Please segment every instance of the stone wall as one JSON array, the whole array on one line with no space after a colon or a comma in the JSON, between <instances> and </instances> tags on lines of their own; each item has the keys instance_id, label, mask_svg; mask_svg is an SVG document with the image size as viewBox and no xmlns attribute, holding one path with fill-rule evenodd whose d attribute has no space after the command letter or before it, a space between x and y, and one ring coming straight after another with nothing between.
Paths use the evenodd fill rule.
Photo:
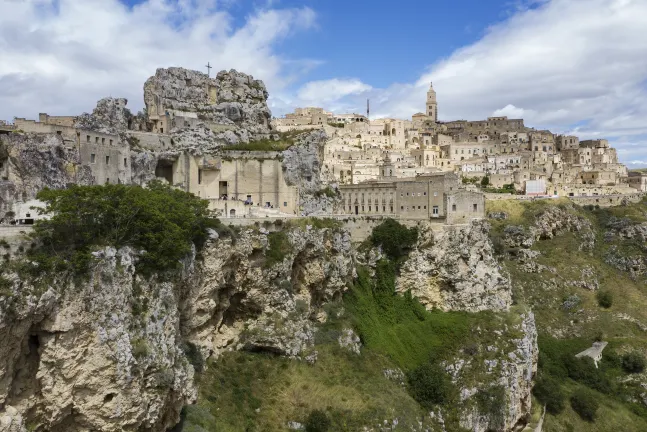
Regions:
<instances>
[{"instance_id":1,"label":"stone wall","mask_svg":"<svg viewBox=\"0 0 647 432\"><path fill-rule=\"evenodd\" d=\"M132 137L133 143L145 149L153 151L165 151L171 149L171 136L147 132L129 131L128 136Z\"/></svg>"}]
</instances>

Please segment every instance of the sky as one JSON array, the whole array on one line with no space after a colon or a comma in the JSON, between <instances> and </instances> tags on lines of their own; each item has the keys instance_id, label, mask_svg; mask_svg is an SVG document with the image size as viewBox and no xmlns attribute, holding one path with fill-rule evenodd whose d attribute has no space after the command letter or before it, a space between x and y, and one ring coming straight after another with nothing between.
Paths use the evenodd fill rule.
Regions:
<instances>
[{"instance_id":1,"label":"sky","mask_svg":"<svg viewBox=\"0 0 647 432\"><path fill-rule=\"evenodd\" d=\"M16 117L37 118L39 111L55 115L75 115L91 111L101 97L126 97L135 113L143 107L143 83L160 67L179 66L205 71L207 62L214 66L212 72L234 68L264 81L270 93L269 106L278 117L300 106L320 106L336 112L365 112L367 99L371 100L371 118L386 117L406 118L424 110L426 92L432 80L438 95L439 120L482 119L495 114L524 119L527 126L591 138L608 138L617 149L621 160L632 168L647 165L647 0L454 0L450 1L318 0L0 0L0 120Z\"/></svg>"}]
</instances>

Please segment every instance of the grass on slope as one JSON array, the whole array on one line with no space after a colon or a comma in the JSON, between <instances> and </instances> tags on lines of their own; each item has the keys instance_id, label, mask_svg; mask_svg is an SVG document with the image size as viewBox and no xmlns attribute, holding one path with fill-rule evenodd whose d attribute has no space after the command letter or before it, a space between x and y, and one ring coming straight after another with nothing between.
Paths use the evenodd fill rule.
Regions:
<instances>
[{"instance_id":1,"label":"grass on slope","mask_svg":"<svg viewBox=\"0 0 647 432\"><path fill-rule=\"evenodd\" d=\"M408 394L405 388L385 378L381 370L392 367L392 363L384 357L372 352L366 352L360 357L329 344L317 346L319 360L313 365L268 354L238 352L225 354L218 362L211 364L207 372L201 377L199 402L197 406L187 407L185 432L212 431L285 431L288 420L304 423L312 409L324 410L332 421L331 431L356 431L381 419L400 418L402 425L415 423L423 413L418 405Z\"/></svg>"}]
</instances>

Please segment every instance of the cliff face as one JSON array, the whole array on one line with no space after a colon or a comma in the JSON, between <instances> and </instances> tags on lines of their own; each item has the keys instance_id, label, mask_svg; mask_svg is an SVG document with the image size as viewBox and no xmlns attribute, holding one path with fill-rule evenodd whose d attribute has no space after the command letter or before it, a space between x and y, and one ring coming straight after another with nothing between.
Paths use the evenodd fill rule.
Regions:
<instances>
[{"instance_id":1,"label":"cliff face","mask_svg":"<svg viewBox=\"0 0 647 432\"><path fill-rule=\"evenodd\" d=\"M0 135L0 162L8 166L9 176L5 179L0 179L0 221L4 218L6 211L10 209L13 202L20 201L24 202L33 199L39 191L46 187L53 188L63 188L70 184L86 185L92 184L93 180L89 167L81 165L78 150L65 145L62 137L55 134L31 134L14 133L7 135Z\"/></svg>"},{"instance_id":2,"label":"cliff face","mask_svg":"<svg viewBox=\"0 0 647 432\"><path fill-rule=\"evenodd\" d=\"M149 115L161 115L168 111L181 116L185 112L189 116L197 115L197 119L204 124L202 128L192 124L191 129L199 130L205 128L203 140L195 140L184 132L187 128L183 122L173 124L171 130L177 145L182 148L190 149L198 145L216 148L219 145L241 142L267 137L271 130L270 122L271 113L267 105L268 93L262 81L254 80L252 76L232 70L219 72L214 79L203 73L182 68L173 67L166 69L158 69L155 75L149 78L144 85L144 99ZM226 131L209 133L213 125L225 127ZM161 108L165 112L158 112Z\"/></svg>"},{"instance_id":3,"label":"cliff face","mask_svg":"<svg viewBox=\"0 0 647 432\"><path fill-rule=\"evenodd\" d=\"M92 114L84 113L76 119L74 127L86 130L91 130L108 134L119 134L128 130L130 125L133 120L133 115L127 107L126 109L127 101L125 98L115 98L110 97L99 100Z\"/></svg>"},{"instance_id":4,"label":"cliff face","mask_svg":"<svg viewBox=\"0 0 647 432\"><path fill-rule=\"evenodd\" d=\"M148 280L134 273L137 252L128 249L116 250L109 248L96 252L97 261L88 281L51 280L31 284L12 274L2 276L11 281L10 294L0 300L0 406L6 414L0 420L1 426L20 430L21 421L38 431L133 430L162 431L177 423L181 407L195 400L194 368L202 366L205 357L230 349L264 350L299 357L312 341L313 320L321 316L321 304L341 294L353 272L350 256L350 238L344 232L330 229L294 229L281 233L284 257L267 264L268 234L248 229L235 237L216 239L216 232L199 257L187 259L180 274L156 275Z\"/></svg>"},{"instance_id":5,"label":"cliff face","mask_svg":"<svg viewBox=\"0 0 647 432\"><path fill-rule=\"evenodd\" d=\"M409 258L402 268L400 276L397 281L397 291L404 292L409 291L429 309L437 308L446 311L463 311L476 312L485 310L506 311L512 303L511 285L509 280L494 257L492 245L488 235L489 229L487 222L474 222L466 226L445 226L432 230L433 224L423 227L418 245L410 254Z\"/></svg>"},{"instance_id":6,"label":"cliff face","mask_svg":"<svg viewBox=\"0 0 647 432\"><path fill-rule=\"evenodd\" d=\"M296 144L283 152L283 165L285 182L289 185L298 186L302 216L325 214L331 214L338 199L336 191L329 187L328 194L322 192L322 188L327 185L322 182L321 175L324 148L328 135L322 130L316 130L309 133L302 134L298 139Z\"/></svg>"},{"instance_id":7,"label":"cliff face","mask_svg":"<svg viewBox=\"0 0 647 432\"><path fill-rule=\"evenodd\" d=\"M499 338L482 348L485 352L466 356L445 368L460 387L461 401L464 405L460 421L461 427L474 432L499 431L512 431L526 424L531 408L531 393L538 360L537 332L533 312L525 312L518 315L519 319L502 327L496 334ZM497 391L501 397L500 401L504 407L502 411L484 412L483 407L479 407L479 393L487 395L492 401L497 400ZM475 332L480 333L481 329L476 328Z\"/></svg>"}]
</instances>

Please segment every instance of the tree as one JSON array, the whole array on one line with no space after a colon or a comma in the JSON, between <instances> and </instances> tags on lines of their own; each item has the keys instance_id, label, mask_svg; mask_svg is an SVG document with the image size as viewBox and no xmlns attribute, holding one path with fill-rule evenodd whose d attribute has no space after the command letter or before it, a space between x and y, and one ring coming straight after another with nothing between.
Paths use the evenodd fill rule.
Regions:
<instances>
[{"instance_id":1,"label":"tree","mask_svg":"<svg viewBox=\"0 0 647 432\"><path fill-rule=\"evenodd\" d=\"M331 422L326 413L320 410L313 410L309 415L306 421L305 426L305 432L327 432L330 428Z\"/></svg>"},{"instance_id":2,"label":"tree","mask_svg":"<svg viewBox=\"0 0 647 432\"><path fill-rule=\"evenodd\" d=\"M571 406L576 413L583 419L592 422L595 420L596 414L599 404L594 394L590 390L584 389L580 389L575 392L571 398Z\"/></svg>"},{"instance_id":3,"label":"tree","mask_svg":"<svg viewBox=\"0 0 647 432\"><path fill-rule=\"evenodd\" d=\"M613 302L613 297L610 291L599 291L596 296L598 301L599 306L603 307L604 308L609 308L612 306Z\"/></svg>"},{"instance_id":4,"label":"tree","mask_svg":"<svg viewBox=\"0 0 647 432\"><path fill-rule=\"evenodd\" d=\"M387 219L385 222L374 228L370 238L371 243L375 246L381 246L385 254L391 259L396 260L403 257L415 243L418 237L418 230L415 228L408 228L392 219Z\"/></svg>"},{"instance_id":5,"label":"tree","mask_svg":"<svg viewBox=\"0 0 647 432\"><path fill-rule=\"evenodd\" d=\"M644 371L645 367L645 358L641 353L637 352L630 352L632 353L625 354L622 358L622 366L624 370L628 373L640 373Z\"/></svg>"},{"instance_id":6,"label":"tree","mask_svg":"<svg viewBox=\"0 0 647 432\"><path fill-rule=\"evenodd\" d=\"M559 383L554 379L550 377L542 377L537 380L532 392L539 402L545 405L548 412L554 415L559 414L564 408L564 401L565 395Z\"/></svg>"},{"instance_id":7,"label":"tree","mask_svg":"<svg viewBox=\"0 0 647 432\"><path fill-rule=\"evenodd\" d=\"M413 398L426 408L431 408L431 406L438 404L442 404L448 400L451 385L446 373L438 366L428 363L426 363L411 371L408 376L409 390Z\"/></svg>"},{"instance_id":8,"label":"tree","mask_svg":"<svg viewBox=\"0 0 647 432\"><path fill-rule=\"evenodd\" d=\"M138 260L138 270L145 271L170 269L179 267L181 259L189 253L193 243L200 247L207 239L207 228L217 228L219 221L210 217L207 201L198 198L192 194L172 188L159 182L152 182L147 188L131 185L73 186L65 190L44 189L36 196L47 205L43 212L51 218L37 221L33 234L40 245L30 252L30 258L39 263L39 271L51 270L58 271L72 270L82 274L87 270L92 258L91 251L108 245L118 248L130 246L139 251L143 251Z\"/></svg>"},{"instance_id":9,"label":"tree","mask_svg":"<svg viewBox=\"0 0 647 432\"><path fill-rule=\"evenodd\" d=\"M484 176L481 181L481 186L484 187L488 187L490 183L490 180L488 176Z\"/></svg>"}]
</instances>

